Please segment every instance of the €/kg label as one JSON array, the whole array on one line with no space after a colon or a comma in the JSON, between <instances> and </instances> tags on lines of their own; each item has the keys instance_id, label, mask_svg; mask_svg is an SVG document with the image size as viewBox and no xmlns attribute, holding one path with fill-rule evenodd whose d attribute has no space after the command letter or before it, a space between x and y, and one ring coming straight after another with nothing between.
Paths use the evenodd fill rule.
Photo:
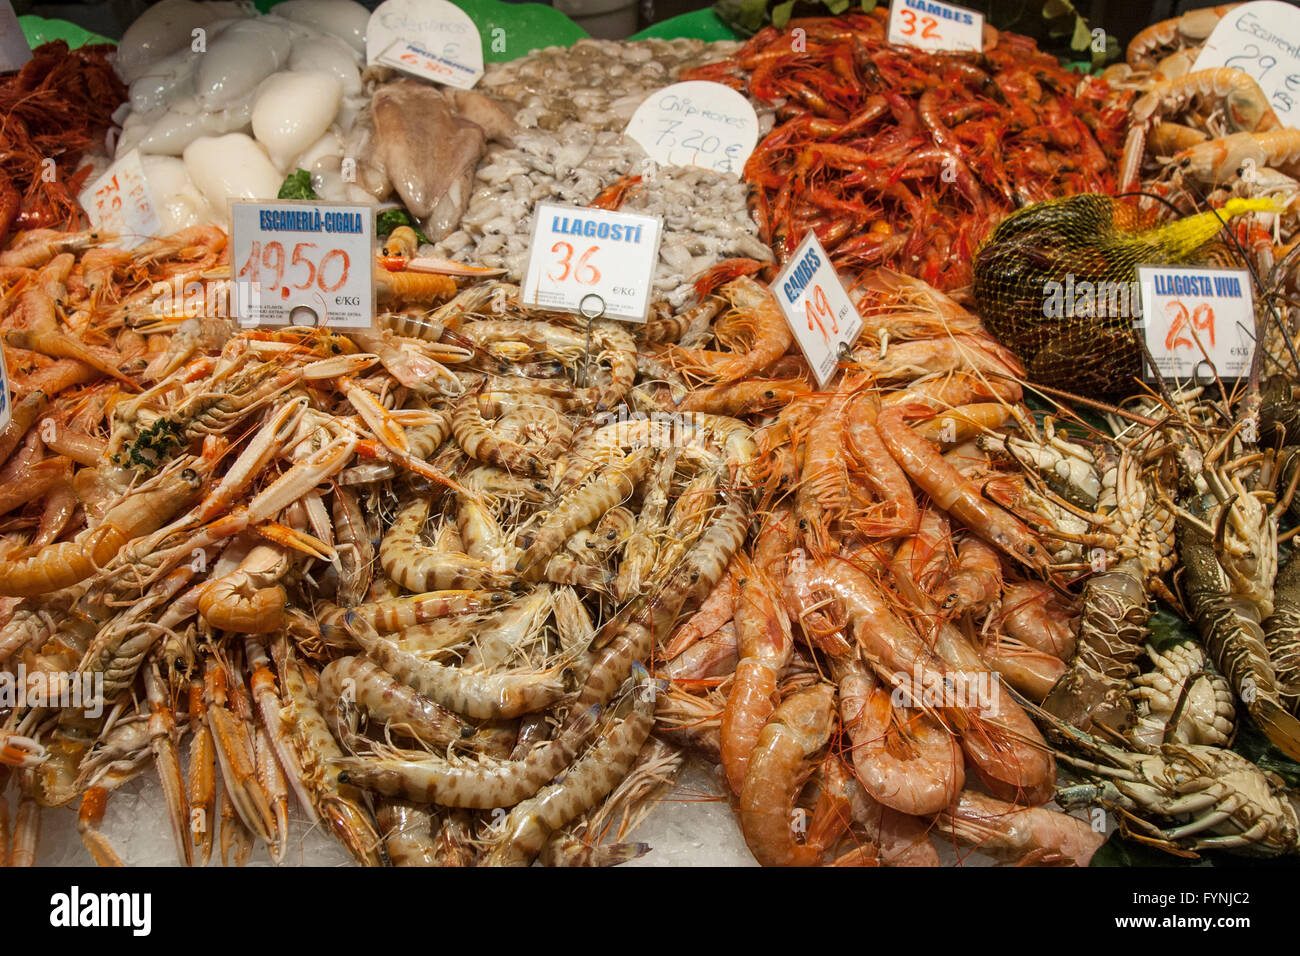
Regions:
<instances>
[{"instance_id":1,"label":"\u20ac/kg label","mask_svg":"<svg viewBox=\"0 0 1300 956\"><path fill-rule=\"evenodd\" d=\"M789 261L773 282L771 288L820 387L825 387L835 373L842 352L854 343L862 328L862 320L839 279L824 249L813 231L809 231Z\"/></svg>"},{"instance_id":2,"label":"\u20ac/kg label","mask_svg":"<svg viewBox=\"0 0 1300 956\"><path fill-rule=\"evenodd\" d=\"M114 245L124 249L132 249L156 235L162 227L150 196L139 151L133 149L115 162L98 178L80 194L79 199L94 229L117 235Z\"/></svg>"},{"instance_id":3,"label":"\u20ac/kg label","mask_svg":"<svg viewBox=\"0 0 1300 956\"><path fill-rule=\"evenodd\" d=\"M1142 311L1141 330L1157 369L1166 378L1208 380L1211 370L1224 380L1247 376L1254 355L1255 321L1250 275L1246 270L1144 265L1137 267ZM1154 378L1148 367L1147 378Z\"/></svg>"},{"instance_id":4,"label":"\u20ac/kg label","mask_svg":"<svg viewBox=\"0 0 1300 956\"><path fill-rule=\"evenodd\" d=\"M890 7L887 42L894 45L903 45L929 51L980 51L983 46L983 15L978 12L936 0L895 0Z\"/></svg>"},{"instance_id":5,"label":"\u20ac/kg label","mask_svg":"<svg viewBox=\"0 0 1300 956\"><path fill-rule=\"evenodd\" d=\"M310 201L233 202L231 247L236 291L235 312L242 326L316 325L343 328L371 328L374 314L374 210L368 205L319 203Z\"/></svg>"},{"instance_id":6,"label":"\u20ac/kg label","mask_svg":"<svg viewBox=\"0 0 1300 956\"><path fill-rule=\"evenodd\" d=\"M759 129L757 115L748 100L738 92L722 84L708 81L689 81L670 85L649 95L637 109L624 133L637 142L657 164L681 166L696 166L739 176L757 142Z\"/></svg>"},{"instance_id":7,"label":"\u20ac/kg label","mask_svg":"<svg viewBox=\"0 0 1300 956\"><path fill-rule=\"evenodd\" d=\"M647 320L662 231L662 220L657 217L552 203L537 203L529 259L520 301L539 308L588 314L594 313L592 296L598 296L603 305L603 317L643 323Z\"/></svg>"}]
</instances>

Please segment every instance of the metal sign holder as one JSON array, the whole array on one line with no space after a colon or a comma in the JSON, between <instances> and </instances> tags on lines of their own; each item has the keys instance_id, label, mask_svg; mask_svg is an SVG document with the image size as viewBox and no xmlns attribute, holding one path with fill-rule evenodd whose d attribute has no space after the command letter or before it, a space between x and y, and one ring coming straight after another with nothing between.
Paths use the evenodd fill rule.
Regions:
<instances>
[{"instance_id":1,"label":"metal sign holder","mask_svg":"<svg viewBox=\"0 0 1300 956\"><path fill-rule=\"evenodd\" d=\"M598 293L588 293L579 302L579 314L587 318L586 331L586 341L580 387L587 387L588 383L592 326L595 319L602 317L605 313L605 300ZM589 300L595 300L592 306L588 306ZM594 312L589 310L594 308Z\"/></svg>"}]
</instances>

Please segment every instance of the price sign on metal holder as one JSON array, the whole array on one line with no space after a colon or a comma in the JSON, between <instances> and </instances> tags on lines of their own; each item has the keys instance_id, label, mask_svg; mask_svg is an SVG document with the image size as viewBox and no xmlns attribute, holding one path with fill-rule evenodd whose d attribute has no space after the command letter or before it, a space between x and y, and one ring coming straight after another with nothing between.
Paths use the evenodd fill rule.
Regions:
<instances>
[{"instance_id":1,"label":"price sign on metal holder","mask_svg":"<svg viewBox=\"0 0 1300 956\"><path fill-rule=\"evenodd\" d=\"M372 328L374 316L374 211L371 206L300 201L232 203L232 264L236 296L235 312L242 326L277 326L296 325L359 328Z\"/></svg>"},{"instance_id":2,"label":"price sign on metal holder","mask_svg":"<svg viewBox=\"0 0 1300 956\"><path fill-rule=\"evenodd\" d=\"M1221 379L1243 378L1249 373L1255 344L1255 321L1250 279L1248 271L1195 267L1143 265L1138 268L1142 315L1139 332L1143 335L1156 368L1164 378L1208 380L1213 372ZM1148 379L1155 377L1149 367L1144 370Z\"/></svg>"},{"instance_id":3,"label":"price sign on metal holder","mask_svg":"<svg viewBox=\"0 0 1300 956\"><path fill-rule=\"evenodd\" d=\"M895 0L890 6L887 40L889 44L909 46L926 51L980 51L983 47L983 15L975 11L935 0Z\"/></svg>"},{"instance_id":4,"label":"price sign on metal holder","mask_svg":"<svg viewBox=\"0 0 1300 956\"><path fill-rule=\"evenodd\" d=\"M647 320L663 222L657 217L541 202L536 207L530 255L521 294L521 303L538 308L590 315L595 296L601 300L603 317L643 323Z\"/></svg>"},{"instance_id":5,"label":"price sign on metal holder","mask_svg":"<svg viewBox=\"0 0 1300 956\"><path fill-rule=\"evenodd\" d=\"M820 387L825 387L835 373L838 362L853 344L862 328L862 321L815 234L810 230L774 281L771 287L804 355L817 378Z\"/></svg>"}]
</instances>

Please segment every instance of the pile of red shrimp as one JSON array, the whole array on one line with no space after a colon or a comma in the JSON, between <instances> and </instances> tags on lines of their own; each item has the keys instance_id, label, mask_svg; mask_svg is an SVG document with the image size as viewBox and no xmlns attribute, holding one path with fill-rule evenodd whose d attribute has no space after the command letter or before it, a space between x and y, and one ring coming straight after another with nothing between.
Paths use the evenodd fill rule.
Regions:
<instances>
[{"instance_id":1,"label":"pile of red shrimp","mask_svg":"<svg viewBox=\"0 0 1300 956\"><path fill-rule=\"evenodd\" d=\"M93 45L70 51L65 41L55 41L38 46L31 60L18 71L0 79L0 183L0 243L7 238L11 229L75 227L82 213L75 199L89 172L89 167L78 169L85 155L101 142L115 110L126 98L128 92L108 61L109 45Z\"/></svg>"}]
</instances>

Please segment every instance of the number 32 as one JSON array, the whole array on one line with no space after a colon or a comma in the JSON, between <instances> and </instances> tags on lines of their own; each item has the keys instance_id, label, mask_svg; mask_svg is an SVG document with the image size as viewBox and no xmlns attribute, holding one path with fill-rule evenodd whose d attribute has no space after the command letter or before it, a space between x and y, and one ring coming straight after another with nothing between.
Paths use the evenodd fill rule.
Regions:
<instances>
[{"instance_id":1,"label":"number 32","mask_svg":"<svg viewBox=\"0 0 1300 956\"><path fill-rule=\"evenodd\" d=\"M922 26L920 37L924 39L939 39L939 35L937 30L938 24L937 20L929 16L920 17ZM901 32L904 36L911 36L915 34L917 17L912 11L904 10L900 15L904 21L905 25Z\"/></svg>"}]
</instances>

